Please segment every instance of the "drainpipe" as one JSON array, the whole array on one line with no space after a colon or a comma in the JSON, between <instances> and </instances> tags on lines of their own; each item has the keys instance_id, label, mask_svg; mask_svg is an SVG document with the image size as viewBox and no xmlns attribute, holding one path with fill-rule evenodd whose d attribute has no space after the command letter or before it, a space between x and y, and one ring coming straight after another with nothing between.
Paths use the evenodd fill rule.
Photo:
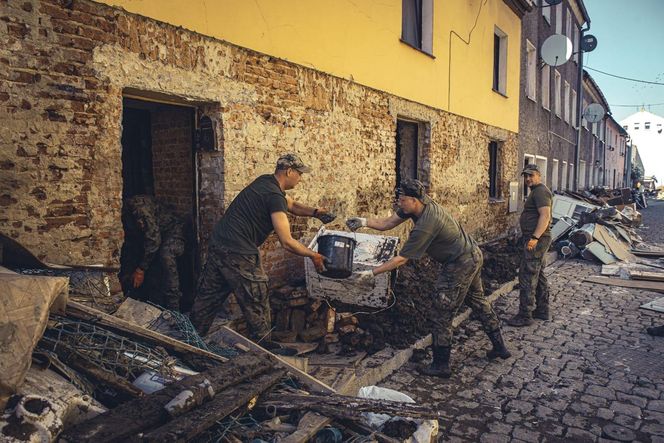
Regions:
<instances>
[{"instance_id":1,"label":"drainpipe","mask_svg":"<svg viewBox=\"0 0 664 443\"><path fill-rule=\"evenodd\" d=\"M603 148L602 171L602 186L606 186L606 160L607 154L606 155L608 139L607 137L608 129L608 117L603 118L604 123ZM608 112L608 116L611 116L611 112Z\"/></svg>"},{"instance_id":2,"label":"drainpipe","mask_svg":"<svg viewBox=\"0 0 664 443\"><path fill-rule=\"evenodd\" d=\"M625 152L626 157L625 161L624 186L632 187L631 178L631 171L632 145L632 141L630 136L625 142L626 148L626 154ZM628 143L629 140L629 145Z\"/></svg>"},{"instance_id":3,"label":"drainpipe","mask_svg":"<svg viewBox=\"0 0 664 443\"><path fill-rule=\"evenodd\" d=\"M577 106L577 142L575 147L574 156L575 165L574 169L573 186L573 191L578 191L579 166L580 160L580 153L582 138L582 121L583 89L583 53L580 42L583 38L584 34L590 29L590 19L588 19L587 25L580 30L578 53L579 53L578 74L578 86L579 92L577 97L578 101Z\"/></svg>"}]
</instances>

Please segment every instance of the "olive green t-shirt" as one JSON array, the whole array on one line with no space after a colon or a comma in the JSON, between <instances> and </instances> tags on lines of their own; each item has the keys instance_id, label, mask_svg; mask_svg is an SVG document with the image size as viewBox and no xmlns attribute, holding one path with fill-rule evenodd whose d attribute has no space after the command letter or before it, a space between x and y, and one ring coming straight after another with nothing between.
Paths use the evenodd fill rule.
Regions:
<instances>
[{"instance_id":1,"label":"olive green t-shirt","mask_svg":"<svg viewBox=\"0 0 664 443\"><path fill-rule=\"evenodd\" d=\"M287 200L276 179L271 173L259 177L239 193L232 202L221 219L215 225L212 236L212 241L227 248L235 253L247 255L258 254L258 248L272 232L274 228L272 223L271 214L275 212L288 212Z\"/></svg>"},{"instance_id":2,"label":"olive green t-shirt","mask_svg":"<svg viewBox=\"0 0 664 443\"><path fill-rule=\"evenodd\" d=\"M401 210L397 210L397 215L402 218L411 218L415 224L405 244L399 253L400 256L410 259L419 259L426 253L440 263L447 263L455 260L462 255L472 252L475 242L451 216L446 210L436 203L427 198L424 210L419 218L411 214L406 214Z\"/></svg>"},{"instance_id":3,"label":"olive green t-shirt","mask_svg":"<svg viewBox=\"0 0 664 443\"><path fill-rule=\"evenodd\" d=\"M543 184L539 184L532 187L524 205L524 209L520 217L520 225L523 236L529 236L533 234L536 228L539 217L538 209L547 206L552 207L552 192ZM550 222L543 234L544 235L550 233Z\"/></svg>"}]
</instances>

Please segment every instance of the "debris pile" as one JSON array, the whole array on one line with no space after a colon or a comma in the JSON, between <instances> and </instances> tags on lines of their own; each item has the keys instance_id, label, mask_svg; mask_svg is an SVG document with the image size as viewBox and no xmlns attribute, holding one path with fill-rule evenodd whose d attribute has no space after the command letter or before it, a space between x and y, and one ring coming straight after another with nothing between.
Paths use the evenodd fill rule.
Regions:
<instances>
[{"instance_id":1,"label":"debris pile","mask_svg":"<svg viewBox=\"0 0 664 443\"><path fill-rule=\"evenodd\" d=\"M205 343L183 315L129 299L112 315L67 298L67 278L17 274L5 268L0 268L0 287L27 287L42 301L38 309L28 310L33 319L19 318L26 340L17 343L26 346L3 356L3 366L16 370L3 373L0 383L8 396L4 398L0 429L3 441L90 441L101 442L124 441L274 441L278 440L304 442L311 438L335 441L372 438L390 442L393 435L411 434L426 424L433 435L437 428L438 412L410 403L338 395L328 386L227 328L221 327ZM326 305L312 306L312 302L294 287L281 301L307 299L304 306L299 300L289 307L302 310L314 325L320 320L313 313L334 312ZM371 427L366 420L366 413L378 413L401 418L402 424ZM348 315L333 323L340 329L356 325L352 315ZM15 305L14 292L8 293L10 307Z\"/></svg>"},{"instance_id":2,"label":"debris pile","mask_svg":"<svg viewBox=\"0 0 664 443\"><path fill-rule=\"evenodd\" d=\"M563 258L581 258L600 262L604 264L611 264L619 261L636 262L633 251L646 246L634 229L641 224L641 215L637 210L634 202L630 202L629 189L625 190L587 192L583 194L568 192L564 195L554 195L552 214L553 218L552 237L555 248Z\"/></svg>"}]
</instances>

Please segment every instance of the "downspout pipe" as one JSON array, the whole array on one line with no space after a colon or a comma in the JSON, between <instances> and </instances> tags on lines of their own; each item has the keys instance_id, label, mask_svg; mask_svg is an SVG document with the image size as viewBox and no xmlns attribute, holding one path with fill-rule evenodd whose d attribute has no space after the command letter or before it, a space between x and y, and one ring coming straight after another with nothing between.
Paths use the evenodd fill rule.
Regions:
<instances>
[{"instance_id":1,"label":"downspout pipe","mask_svg":"<svg viewBox=\"0 0 664 443\"><path fill-rule=\"evenodd\" d=\"M583 128L582 127L583 97L584 93L583 82L583 52L581 49L581 42L585 33L590 30L591 20L588 18L586 26L580 30L579 44L578 83L579 93L577 99L578 99L577 106L577 142L575 146L574 157L575 166L574 166L573 189L574 191L578 191L578 186L580 155Z\"/></svg>"},{"instance_id":2,"label":"downspout pipe","mask_svg":"<svg viewBox=\"0 0 664 443\"><path fill-rule=\"evenodd\" d=\"M608 141L609 143L608 136L608 118L606 115L603 120L604 122L603 150L602 167L602 186L607 186L606 179L606 167L607 147ZM607 114L610 116L613 114L609 111Z\"/></svg>"}]
</instances>

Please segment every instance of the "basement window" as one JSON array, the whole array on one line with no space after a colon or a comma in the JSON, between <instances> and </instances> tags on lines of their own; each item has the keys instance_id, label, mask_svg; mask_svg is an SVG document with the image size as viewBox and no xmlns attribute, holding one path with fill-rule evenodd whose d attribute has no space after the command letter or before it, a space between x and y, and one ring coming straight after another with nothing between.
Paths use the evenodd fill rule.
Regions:
<instances>
[{"instance_id":1,"label":"basement window","mask_svg":"<svg viewBox=\"0 0 664 443\"><path fill-rule=\"evenodd\" d=\"M499 143L495 141L491 141L488 146L489 156L489 198L496 200L500 198L500 182L499 147Z\"/></svg>"},{"instance_id":2,"label":"basement window","mask_svg":"<svg viewBox=\"0 0 664 443\"><path fill-rule=\"evenodd\" d=\"M427 187L429 186L429 157L428 155L430 143L430 125L425 122L410 120L399 118L397 121L395 163L396 177L397 187L403 179L407 178L418 179Z\"/></svg>"},{"instance_id":3,"label":"basement window","mask_svg":"<svg viewBox=\"0 0 664 443\"><path fill-rule=\"evenodd\" d=\"M507 35L497 27L495 27L494 36L494 51L493 76L493 90L503 95L506 95L506 73L507 51Z\"/></svg>"},{"instance_id":4,"label":"basement window","mask_svg":"<svg viewBox=\"0 0 664 443\"><path fill-rule=\"evenodd\" d=\"M432 44L433 40L433 0L402 0L402 30L401 41L412 47L432 56L433 54Z\"/></svg>"}]
</instances>

